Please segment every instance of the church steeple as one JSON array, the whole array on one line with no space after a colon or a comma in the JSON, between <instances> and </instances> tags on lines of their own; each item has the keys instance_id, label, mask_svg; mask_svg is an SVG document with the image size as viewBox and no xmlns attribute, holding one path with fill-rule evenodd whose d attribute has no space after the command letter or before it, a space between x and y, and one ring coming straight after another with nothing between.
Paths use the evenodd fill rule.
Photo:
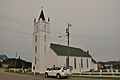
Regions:
<instances>
[{"instance_id":1,"label":"church steeple","mask_svg":"<svg viewBox=\"0 0 120 80\"><path fill-rule=\"evenodd\" d=\"M40 20L40 18L45 21L45 18L43 10L42 9L38 20Z\"/></svg>"}]
</instances>

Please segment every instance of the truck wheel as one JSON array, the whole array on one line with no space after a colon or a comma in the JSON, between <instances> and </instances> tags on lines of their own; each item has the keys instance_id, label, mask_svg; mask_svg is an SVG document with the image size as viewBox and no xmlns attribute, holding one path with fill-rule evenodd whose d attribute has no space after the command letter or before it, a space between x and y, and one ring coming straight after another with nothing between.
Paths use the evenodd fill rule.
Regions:
<instances>
[{"instance_id":1,"label":"truck wheel","mask_svg":"<svg viewBox=\"0 0 120 80\"><path fill-rule=\"evenodd\" d=\"M60 74L57 74L56 77L58 79L62 78L61 77Z\"/></svg>"},{"instance_id":2,"label":"truck wheel","mask_svg":"<svg viewBox=\"0 0 120 80\"><path fill-rule=\"evenodd\" d=\"M48 78L49 77L47 72L46 74L45 72L45 78Z\"/></svg>"}]
</instances>

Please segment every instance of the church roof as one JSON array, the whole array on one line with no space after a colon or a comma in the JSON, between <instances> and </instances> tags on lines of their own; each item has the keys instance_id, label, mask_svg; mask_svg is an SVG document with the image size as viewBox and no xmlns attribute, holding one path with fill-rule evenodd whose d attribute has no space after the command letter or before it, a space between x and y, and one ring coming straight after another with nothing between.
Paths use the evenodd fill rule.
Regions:
<instances>
[{"instance_id":1,"label":"church roof","mask_svg":"<svg viewBox=\"0 0 120 80\"><path fill-rule=\"evenodd\" d=\"M97 61L95 61L92 57L92 61L93 63L97 63Z\"/></svg>"},{"instance_id":2,"label":"church roof","mask_svg":"<svg viewBox=\"0 0 120 80\"><path fill-rule=\"evenodd\" d=\"M68 47L63 45L55 44L51 43L51 47L50 45L51 48L57 55L62 56L67 56L68 52ZM86 52L79 48L71 47L69 47L69 56L83 57L92 57L89 55L90 54Z\"/></svg>"},{"instance_id":3,"label":"church roof","mask_svg":"<svg viewBox=\"0 0 120 80\"><path fill-rule=\"evenodd\" d=\"M45 21L45 18L43 10L42 9L38 20L40 20L40 18Z\"/></svg>"}]
</instances>

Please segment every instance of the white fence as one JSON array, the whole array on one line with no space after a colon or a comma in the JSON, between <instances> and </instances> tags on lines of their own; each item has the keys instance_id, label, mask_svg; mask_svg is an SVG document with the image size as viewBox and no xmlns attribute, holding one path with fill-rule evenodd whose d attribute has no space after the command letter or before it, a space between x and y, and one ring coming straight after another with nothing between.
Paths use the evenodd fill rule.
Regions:
<instances>
[{"instance_id":1,"label":"white fence","mask_svg":"<svg viewBox=\"0 0 120 80\"><path fill-rule=\"evenodd\" d=\"M9 68L9 72L13 71L14 72L19 72L23 73L27 71L27 69L19 68Z\"/></svg>"},{"instance_id":2,"label":"white fence","mask_svg":"<svg viewBox=\"0 0 120 80\"><path fill-rule=\"evenodd\" d=\"M106 71L108 72L102 72L102 70L99 71L101 72L84 72L80 73L80 76L106 76L110 77L108 76L117 77L115 76L120 77L120 71L119 73L117 69L115 72L111 71L113 72Z\"/></svg>"}]
</instances>

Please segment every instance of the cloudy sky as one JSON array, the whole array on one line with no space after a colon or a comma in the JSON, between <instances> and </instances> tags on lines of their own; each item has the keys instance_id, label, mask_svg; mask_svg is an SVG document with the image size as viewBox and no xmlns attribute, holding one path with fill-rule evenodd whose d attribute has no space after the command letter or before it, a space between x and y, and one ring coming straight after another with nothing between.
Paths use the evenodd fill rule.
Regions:
<instances>
[{"instance_id":1,"label":"cloudy sky","mask_svg":"<svg viewBox=\"0 0 120 80\"><path fill-rule=\"evenodd\" d=\"M32 55L32 43L33 23L33 18L38 18L40 14L41 9L42 5L46 18L49 17L51 18L50 26L51 28L51 42L58 43L66 45L67 44L66 39L66 37L62 42L62 37L60 40L57 36L62 35L64 39L64 35L66 35L65 30L67 27L68 22L72 24L72 26L70 29L70 45L74 47L78 47L81 48L86 51L89 50L93 58L97 61L105 61L116 60L120 60L120 0L0 0L0 54L4 53L5 54L10 57L15 57L17 51L18 56L26 60L31 61Z\"/></svg>"}]
</instances>

